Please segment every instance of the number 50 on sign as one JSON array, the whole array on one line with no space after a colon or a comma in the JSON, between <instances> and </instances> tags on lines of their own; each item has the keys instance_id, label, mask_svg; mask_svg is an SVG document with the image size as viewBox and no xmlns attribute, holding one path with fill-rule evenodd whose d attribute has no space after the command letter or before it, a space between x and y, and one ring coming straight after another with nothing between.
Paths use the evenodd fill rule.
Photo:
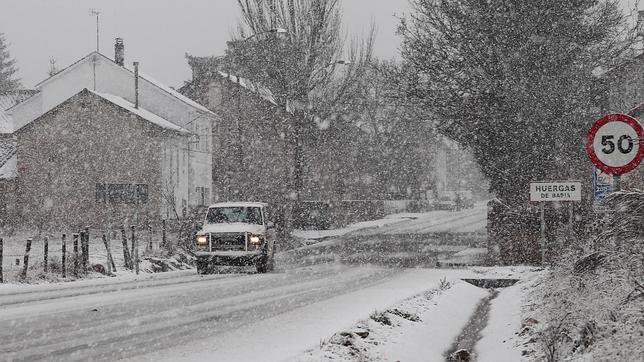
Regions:
<instances>
[{"instance_id":1,"label":"number 50 on sign","mask_svg":"<svg viewBox=\"0 0 644 362\"><path fill-rule=\"evenodd\" d=\"M599 119L591 128L587 137L586 149L590 159L598 168L606 173L614 175L620 175L631 171L638 166L644 155L640 142L644 137L644 132L638 121L632 117L622 114L610 114Z\"/></svg>"}]
</instances>

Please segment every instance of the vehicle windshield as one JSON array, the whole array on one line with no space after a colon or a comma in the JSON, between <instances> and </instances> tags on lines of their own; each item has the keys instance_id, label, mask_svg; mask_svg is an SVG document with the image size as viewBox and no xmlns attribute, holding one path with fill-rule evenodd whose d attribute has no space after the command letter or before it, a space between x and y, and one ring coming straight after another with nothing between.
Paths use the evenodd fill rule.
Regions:
<instances>
[{"instance_id":1,"label":"vehicle windshield","mask_svg":"<svg viewBox=\"0 0 644 362\"><path fill-rule=\"evenodd\" d=\"M206 218L206 223L210 224L225 223L246 223L263 225L261 210L259 207L252 207L236 206L234 207L214 207L209 209Z\"/></svg>"}]
</instances>

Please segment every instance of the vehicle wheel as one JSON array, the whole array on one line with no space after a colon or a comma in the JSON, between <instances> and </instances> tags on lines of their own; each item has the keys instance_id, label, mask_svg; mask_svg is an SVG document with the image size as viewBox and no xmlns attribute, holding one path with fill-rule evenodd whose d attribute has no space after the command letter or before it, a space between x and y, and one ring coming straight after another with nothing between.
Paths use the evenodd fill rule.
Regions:
<instances>
[{"instance_id":1,"label":"vehicle wheel","mask_svg":"<svg viewBox=\"0 0 644 362\"><path fill-rule=\"evenodd\" d=\"M265 257L262 257L258 259L256 263L256 268L258 273L266 273L267 269L267 261Z\"/></svg>"},{"instance_id":2,"label":"vehicle wheel","mask_svg":"<svg viewBox=\"0 0 644 362\"><path fill-rule=\"evenodd\" d=\"M209 267L209 263L208 260L196 259L196 264L197 274L202 275L212 273L212 271Z\"/></svg>"},{"instance_id":3,"label":"vehicle wheel","mask_svg":"<svg viewBox=\"0 0 644 362\"><path fill-rule=\"evenodd\" d=\"M268 258L266 265L266 271L268 271L269 272L274 270L274 256L270 256L272 257Z\"/></svg>"},{"instance_id":4,"label":"vehicle wheel","mask_svg":"<svg viewBox=\"0 0 644 362\"><path fill-rule=\"evenodd\" d=\"M197 275L198 274L200 275L205 273L204 267L204 263L197 259L195 264L196 264Z\"/></svg>"}]
</instances>

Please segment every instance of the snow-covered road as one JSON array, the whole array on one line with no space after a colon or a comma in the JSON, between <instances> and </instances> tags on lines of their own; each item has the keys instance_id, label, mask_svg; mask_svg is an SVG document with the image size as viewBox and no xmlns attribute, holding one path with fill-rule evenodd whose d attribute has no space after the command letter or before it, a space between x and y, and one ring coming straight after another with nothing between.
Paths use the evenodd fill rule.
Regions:
<instances>
[{"instance_id":1,"label":"snow-covered road","mask_svg":"<svg viewBox=\"0 0 644 362\"><path fill-rule=\"evenodd\" d=\"M458 211L454 211L440 210L422 213L392 215L389 217L406 217L410 219L403 222L385 224L381 228L369 230L366 234L400 234L413 233L417 234L438 233L484 233L487 223L487 204L484 202L480 202L470 209L465 209Z\"/></svg>"},{"instance_id":2,"label":"snow-covered road","mask_svg":"<svg viewBox=\"0 0 644 362\"><path fill-rule=\"evenodd\" d=\"M466 296L444 297L430 316L446 308L465 321L484 293L471 286L463 286L458 278L508 278L515 272L505 268L449 269L424 268L419 266L435 266L436 258L444 254L451 254L463 247L443 240L450 232L480 223L481 207L456 213L438 212L342 236L305 247L277 254L278 270L267 274L257 274L233 269L233 273L200 276L193 270L141 275L122 273L117 277L35 285L0 284L0 360L23 361L46 360L65 360L208 361L254 361L315 360L310 351L339 331L345 330L377 311L387 310L405 300L436 289L446 281L456 281ZM431 345L432 354L441 355L463 326L456 318L448 318L451 334L444 334L444 327L437 329L445 341ZM385 359L399 354L394 345L376 353ZM407 355L427 356L420 350L409 350ZM413 231L422 231L416 239L408 237ZM410 337L405 329L404 341Z\"/></svg>"},{"instance_id":3,"label":"snow-covered road","mask_svg":"<svg viewBox=\"0 0 644 362\"><path fill-rule=\"evenodd\" d=\"M397 274L399 270L370 267L350 267L325 264L311 267L295 268L265 275L249 274L228 274L208 276L187 275L183 272L165 278L117 282L74 285L62 285L54 284L44 287L0 289L0 355L7 360L36 360L41 359L64 360L112 360L183 344L233 330L237 327L249 324L353 290L379 283Z\"/></svg>"},{"instance_id":4,"label":"snow-covered road","mask_svg":"<svg viewBox=\"0 0 644 362\"><path fill-rule=\"evenodd\" d=\"M37 360L177 360L276 361L291 358L316 345L323 339L363 318L367 318L375 310L382 310L402 300L437 286L442 278L453 279L476 275L472 270L444 269L404 269L369 266L351 266L333 263L326 263L303 267L292 266L270 274L227 274L200 276L188 271L173 272L133 279L104 279L71 283L28 286L0 285L0 354L2 360L30 361Z\"/></svg>"}]
</instances>

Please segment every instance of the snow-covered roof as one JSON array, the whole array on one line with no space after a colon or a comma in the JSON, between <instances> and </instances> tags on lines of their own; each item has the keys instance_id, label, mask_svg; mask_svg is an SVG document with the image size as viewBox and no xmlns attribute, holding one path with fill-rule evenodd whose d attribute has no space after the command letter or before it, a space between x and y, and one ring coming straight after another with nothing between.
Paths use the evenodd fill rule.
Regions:
<instances>
[{"instance_id":1,"label":"snow-covered roof","mask_svg":"<svg viewBox=\"0 0 644 362\"><path fill-rule=\"evenodd\" d=\"M5 139L0 139L0 179L12 178L15 177L16 163L16 150L15 141L10 138Z\"/></svg>"},{"instance_id":2,"label":"snow-covered roof","mask_svg":"<svg viewBox=\"0 0 644 362\"><path fill-rule=\"evenodd\" d=\"M212 204L208 207L265 207L269 204L266 203L258 202L223 202L219 203Z\"/></svg>"},{"instance_id":3,"label":"snow-covered roof","mask_svg":"<svg viewBox=\"0 0 644 362\"><path fill-rule=\"evenodd\" d=\"M140 107L135 109L135 105L120 97L105 93L101 93L90 90L88 91L122 108L154 124L160 127L171 130L183 133L190 133L189 131L151 112Z\"/></svg>"},{"instance_id":4,"label":"snow-covered roof","mask_svg":"<svg viewBox=\"0 0 644 362\"><path fill-rule=\"evenodd\" d=\"M165 85L159 81L139 71L139 77L143 80L178 99L179 100L201 111L213 114L210 110L173 89ZM59 72L37 84L35 87L38 88L54 79L62 76L73 68L78 64L94 55L97 55L116 65L114 60L98 52L94 51L65 68ZM121 66L117 65L118 67L128 71L134 74L134 69L128 65Z\"/></svg>"},{"instance_id":5,"label":"snow-covered roof","mask_svg":"<svg viewBox=\"0 0 644 362\"><path fill-rule=\"evenodd\" d=\"M214 113L202 105L187 97L183 95L177 91L167 86L148 75L139 71L139 77L148 82L168 93L185 103L195 108L208 113ZM126 66L125 68L133 72L135 70Z\"/></svg>"},{"instance_id":6,"label":"snow-covered roof","mask_svg":"<svg viewBox=\"0 0 644 362\"><path fill-rule=\"evenodd\" d=\"M13 122L11 118L8 114L5 113L5 111L0 109L0 134L7 133L12 133L13 131Z\"/></svg>"},{"instance_id":7,"label":"snow-covered roof","mask_svg":"<svg viewBox=\"0 0 644 362\"><path fill-rule=\"evenodd\" d=\"M19 90L0 94L0 134L5 133L13 133L13 121L11 117L5 110L6 110L21 102L30 97L38 91L35 90Z\"/></svg>"},{"instance_id":8,"label":"snow-covered roof","mask_svg":"<svg viewBox=\"0 0 644 362\"><path fill-rule=\"evenodd\" d=\"M12 107L16 104L21 102L30 97L34 94L38 92L37 90L18 90L16 91L8 92L0 94L0 110L6 110Z\"/></svg>"},{"instance_id":9,"label":"snow-covered roof","mask_svg":"<svg viewBox=\"0 0 644 362\"><path fill-rule=\"evenodd\" d=\"M0 180L3 179L12 179L16 177L17 175L16 169L17 163L17 157L15 154L10 158L1 166L0 167Z\"/></svg>"},{"instance_id":10,"label":"snow-covered roof","mask_svg":"<svg viewBox=\"0 0 644 362\"><path fill-rule=\"evenodd\" d=\"M236 76L225 72L219 71L219 75L224 78L228 79L232 82L238 84L242 87L249 90L254 93L258 94L261 98L275 105L278 105L274 96L271 90L264 86L255 83L248 79L241 77Z\"/></svg>"},{"instance_id":11,"label":"snow-covered roof","mask_svg":"<svg viewBox=\"0 0 644 362\"><path fill-rule=\"evenodd\" d=\"M72 69L74 68L74 66L80 63L96 54L100 55L109 60L109 58L96 51L94 51L72 63L54 74L46 78L35 85L34 88L39 89L43 85L53 80L61 77Z\"/></svg>"}]
</instances>

